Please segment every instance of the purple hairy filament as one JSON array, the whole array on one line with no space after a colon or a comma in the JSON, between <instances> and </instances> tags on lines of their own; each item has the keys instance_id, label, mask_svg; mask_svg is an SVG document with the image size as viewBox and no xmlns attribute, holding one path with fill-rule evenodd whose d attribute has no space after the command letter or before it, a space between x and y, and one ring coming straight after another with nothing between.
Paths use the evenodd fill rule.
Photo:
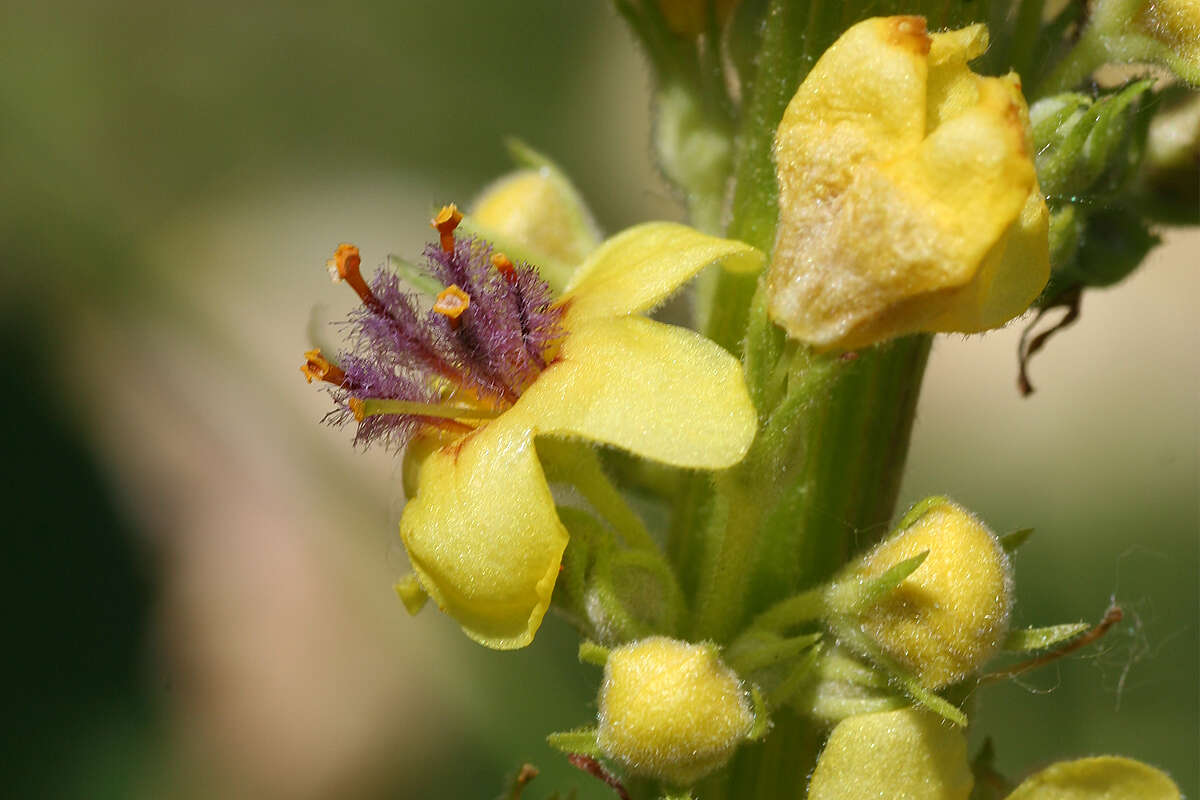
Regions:
<instances>
[{"instance_id":1,"label":"purple hairy filament","mask_svg":"<svg viewBox=\"0 0 1200 800\"><path fill-rule=\"evenodd\" d=\"M315 378L329 384L336 407L325 419L335 425L357 420L355 444L383 441L390 447L403 447L420 429L432 426L451 433L466 433L512 406L546 366L549 352L562 337L562 309L553 305L551 291L532 265L514 263L483 240L452 235L460 215L450 206L433 221L442 241L425 248L427 274L445 287L428 310L395 272L380 270L368 285L359 272L360 257L356 246L340 245L329 265L332 276L349 284L364 302L346 321L349 343L333 364L318 351L310 351L301 370L310 382Z\"/></svg>"}]
</instances>

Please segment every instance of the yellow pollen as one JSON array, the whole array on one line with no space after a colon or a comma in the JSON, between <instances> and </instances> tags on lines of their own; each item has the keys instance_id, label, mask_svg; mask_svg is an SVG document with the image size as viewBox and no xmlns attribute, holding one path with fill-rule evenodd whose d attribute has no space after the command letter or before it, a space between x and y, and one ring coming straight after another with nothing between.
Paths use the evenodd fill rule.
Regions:
<instances>
[{"instance_id":1,"label":"yellow pollen","mask_svg":"<svg viewBox=\"0 0 1200 800\"><path fill-rule=\"evenodd\" d=\"M357 421L362 422L365 418L365 404L361 399L355 398L351 398L346 402L354 415Z\"/></svg>"},{"instance_id":2,"label":"yellow pollen","mask_svg":"<svg viewBox=\"0 0 1200 800\"><path fill-rule=\"evenodd\" d=\"M469 308L470 296L456 285L451 285L438 294L432 310L449 318L453 324L457 324L459 317Z\"/></svg>"},{"instance_id":3,"label":"yellow pollen","mask_svg":"<svg viewBox=\"0 0 1200 800\"><path fill-rule=\"evenodd\" d=\"M462 220L463 216L454 203L441 208L437 214L431 221L431 226L440 233L440 246L444 252L451 253L454 249L454 232Z\"/></svg>"}]
</instances>

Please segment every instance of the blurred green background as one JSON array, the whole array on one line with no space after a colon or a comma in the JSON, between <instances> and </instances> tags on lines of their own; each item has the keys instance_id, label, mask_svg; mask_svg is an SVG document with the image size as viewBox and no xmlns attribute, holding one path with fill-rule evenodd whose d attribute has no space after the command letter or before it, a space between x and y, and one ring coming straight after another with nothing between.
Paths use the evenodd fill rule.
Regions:
<instances>
[{"instance_id":1,"label":"blurred green background","mask_svg":"<svg viewBox=\"0 0 1200 800\"><path fill-rule=\"evenodd\" d=\"M2 588L11 628L2 677L7 715L0 755L7 797L492 798L525 759L544 768L528 797L577 784L584 799L610 796L543 745L544 733L587 722L598 675L574 661L574 637L554 620L529 650L501 655L471 645L438 613L407 618L390 589L405 562L394 533L401 500L392 457L351 452L346 434L317 425L327 401L297 374L313 303L337 316L350 299L329 285L322 262L340 240L359 243L369 264L422 247L431 206L468 198L509 167L501 139L515 134L558 159L576 179L606 230L680 212L648 159L649 81L631 41L604 3L527 2L149 3L52 2L6 5L0 33L0 165L2 172L0 327L8 356L0 396L9 454L2 469L7 526ZM1196 796L1198 741L1198 340L1190 299L1200 290L1195 233L1174 232L1142 271L1117 289L1087 297L1083 321L1033 362L1038 394L1022 401L1014 390L1016 330L937 343L923 397L905 499L947 491L1002 530L1035 525L1039 533L1018 557L1019 624L1098 619L1114 596L1131 620L1085 656L983 694L981 728L994 735L1001 766L1015 774L1057 758L1117 751L1161 765Z\"/></svg>"}]
</instances>

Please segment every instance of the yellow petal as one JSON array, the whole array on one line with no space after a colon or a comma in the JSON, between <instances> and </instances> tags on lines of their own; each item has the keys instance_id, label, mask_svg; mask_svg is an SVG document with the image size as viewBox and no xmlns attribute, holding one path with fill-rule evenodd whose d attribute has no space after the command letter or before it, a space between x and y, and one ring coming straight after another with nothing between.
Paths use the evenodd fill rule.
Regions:
<instances>
[{"instance_id":1,"label":"yellow petal","mask_svg":"<svg viewBox=\"0 0 1200 800\"><path fill-rule=\"evenodd\" d=\"M887 798L891 800L967 800L974 781L967 765L965 737L958 727L947 724L935 715L913 709L858 715L845 719L835 727L817 763L809 787L808 800L863 800L867 798Z\"/></svg>"},{"instance_id":2,"label":"yellow petal","mask_svg":"<svg viewBox=\"0 0 1200 800\"><path fill-rule=\"evenodd\" d=\"M567 318L571 329L553 363L542 373L514 407L532 419L538 433L574 435L624 449L647 458L679 466L714 469L728 467L742 458L755 435L756 418L739 362L717 345L694 332L638 317L600 319L577 323L573 313Z\"/></svg>"},{"instance_id":3,"label":"yellow petal","mask_svg":"<svg viewBox=\"0 0 1200 800\"><path fill-rule=\"evenodd\" d=\"M920 18L894 17L868 20L853 27L828 50L798 90L777 133L777 162L780 185L780 223L768 281L771 316L794 337L823 349L859 347L915 331L975 331L999 325L1024 311L1048 277L1048 249L1040 215L1044 213L1028 142L1027 112L1016 77L981 78L965 66L986 47L986 32L981 26L926 37Z\"/></svg>"},{"instance_id":4,"label":"yellow petal","mask_svg":"<svg viewBox=\"0 0 1200 800\"><path fill-rule=\"evenodd\" d=\"M632 314L648 310L659 304L705 267L720 262L731 271L753 271L762 267L765 256L755 248L742 242L709 236L683 225L665 222L654 222L635 226L609 239L583 263L572 278L560 302L568 306L571 316L577 320Z\"/></svg>"},{"instance_id":5,"label":"yellow petal","mask_svg":"<svg viewBox=\"0 0 1200 800\"><path fill-rule=\"evenodd\" d=\"M528 645L546 612L568 536L555 511L554 503L534 449L531 432L522 415L515 408L473 432L432 452L421 466L417 478L418 494L406 505L399 527L412 564L424 587L441 608L455 618L469 636L484 645L502 650Z\"/></svg>"},{"instance_id":6,"label":"yellow petal","mask_svg":"<svg viewBox=\"0 0 1200 800\"><path fill-rule=\"evenodd\" d=\"M1025 781L1009 796L1007 800L1179 800L1181 793L1175 783L1164 773L1139 761L1115 756L1102 756L1057 763L1033 775Z\"/></svg>"}]
</instances>

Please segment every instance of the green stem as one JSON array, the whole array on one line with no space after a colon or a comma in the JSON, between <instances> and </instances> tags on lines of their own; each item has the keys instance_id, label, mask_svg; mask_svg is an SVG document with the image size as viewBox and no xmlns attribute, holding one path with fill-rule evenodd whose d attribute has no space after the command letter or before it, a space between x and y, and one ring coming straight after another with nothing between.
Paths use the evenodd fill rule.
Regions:
<instances>
[{"instance_id":1,"label":"green stem","mask_svg":"<svg viewBox=\"0 0 1200 800\"><path fill-rule=\"evenodd\" d=\"M729 511L724 525L710 530L695 599L694 637L728 641L753 615L785 597L825 581L857 550L869 545L885 532L894 509L931 337L922 334L864 350L854 361L802 351L786 397L763 425L750 453L741 464L717 477L717 490L727 499Z\"/></svg>"},{"instance_id":2,"label":"green stem","mask_svg":"<svg viewBox=\"0 0 1200 800\"><path fill-rule=\"evenodd\" d=\"M1109 61L1109 54L1102 37L1095 27L1089 26L1081 37L1036 89L1032 96L1033 99L1044 97L1075 89L1084 83L1096 69Z\"/></svg>"}]
</instances>

